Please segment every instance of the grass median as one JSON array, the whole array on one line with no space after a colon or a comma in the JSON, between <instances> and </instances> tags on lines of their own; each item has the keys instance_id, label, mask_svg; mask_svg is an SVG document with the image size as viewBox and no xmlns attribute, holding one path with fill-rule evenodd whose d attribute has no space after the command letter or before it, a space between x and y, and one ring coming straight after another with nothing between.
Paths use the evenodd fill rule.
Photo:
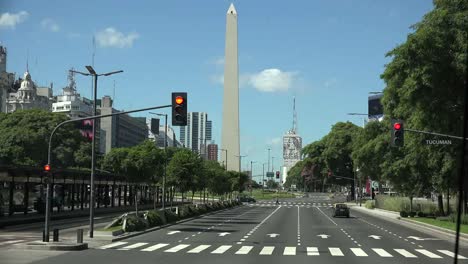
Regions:
<instances>
[{"instance_id":1,"label":"grass median","mask_svg":"<svg viewBox=\"0 0 468 264\"><path fill-rule=\"evenodd\" d=\"M295 198L295 196L293 193L283 192L275 193L277 192L270 192L266 191L262 193L262 190L260 189L256 189L252 190L252 195L250 192L246 191L243 193L245 194L253 197L254 199L259 200L268 200L275 199L278 197L279 199L286 198Z\"/></svg>"},{"instance_id":2,"label":"grass median","mask_svg":"<svg viewBox=\"0 0 468 264\"><path fill-rule=\"evenodd\" d=\"M411 220L412 220L440 227L456 231L456 223L450 221L436 220L438 219L428 218L422 218L419 217L415 218L411 218ZM468 225L466 225L462 224L460 228L460 232L463 233L468 234Z\"/></svg>"}]
</instances>

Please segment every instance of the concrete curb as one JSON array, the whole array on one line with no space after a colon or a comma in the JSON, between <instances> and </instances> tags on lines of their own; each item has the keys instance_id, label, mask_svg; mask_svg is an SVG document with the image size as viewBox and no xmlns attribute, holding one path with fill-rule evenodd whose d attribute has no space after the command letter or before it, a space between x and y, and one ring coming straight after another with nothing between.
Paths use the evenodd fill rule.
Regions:
<instances>
[{"instance_id":1,"label":"concrete curb","mask_svg":"<svg viewBox=\"0 0 468 264\"><path fill-rule=\"evenodd\" d=\"M39 250L58 251L79 251L83 250L88 249L88 243L70 244L63 243L59 242L45 242L35 241L37 242L32 242L25 244L18 244L14 246L21 249Z\"/></svg>"},{"instance_id":2,"label":"concrete curb","mask_svg":"<svg viewBox=\"0 0 468 264\"><path fill-rule=\"evenodd\" d=\"M239 206L235 206L233 207L207 213L193 217L181 220L171 223L170 223L160 226L153 227L142 231L135 232L125 235L114 238L110 240L110 242L114 242L137 236L151 232L168 227L174 225L182 223L196 219L207 216L217 213L233 209L234 208L238 207Z\"/></svg>"},{"instance_id":3,"label":"concrete curb","mask_svg":"<svg viewBox=\"0 0 468 264\"><path fill-rule=\"evenodd\" d=\"M445 236L445 238L455 239L455 235L456 235L455 231L448 229L420 222L413 220L400 217L398 213L391 211L384 210L380 209L368 209L363 207L355 206L351 206L355 208L354 209L369 215L372 215L381 219L409 227L418 231L434 235L434 233L438 233L440 235ZM466 234L460 233L460 241L465 242L468 246L468 235ZM395 217L390 217L382 215L378 213L374 213L373 210L377 210L389 214L391 214Z\"/></svg>"}]
</instances>

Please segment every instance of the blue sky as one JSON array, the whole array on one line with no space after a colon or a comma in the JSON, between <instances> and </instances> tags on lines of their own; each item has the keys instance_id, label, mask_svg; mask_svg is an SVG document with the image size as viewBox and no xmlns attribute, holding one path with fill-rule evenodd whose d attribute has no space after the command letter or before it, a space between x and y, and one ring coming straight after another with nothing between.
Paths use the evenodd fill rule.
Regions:
<instances>
[{"instance_id":1,"label":"blue sky","mask_svg":"<svg viewBox=\"0 0 468 264\"><path fill-rule=\"evenodd\" d=\"M249 156L243 160L243 167L252 160L259 162L254 167L254 174L260 174L261 162L267 162L267 148L271 146L275 165L278 170L282 159L281 137L292 125L292 97L296 96L300 135L305 145L326 135L334 123L348 120L362 126L362 118L345 115L350 112L366 113L368 91L382 91L384 84L380 78L388 59L386 53L405 40L411 25L421 20L422 16L433 8L432 1L320 0L283 1L244 0L234 1L238 14L240 91L241 153ZM219 145L221 137L223 60L224 54L225 15L231 1L90 1L38 1L8 0L0 2L0 41L9 49L7 71L23 74L29 53L29 66L32 77L40 86L53 82L56 94L66 85L67 70L71 67L85 71L84 66L91 64L93 48L92 39L96 36L95 68L99 73L123 69L125 73L100 79L98 96L112 95L115 80L115 108L127 110L169 103L170 93L174 91L187 91L189 95L189 111L206 111L213 122L214 138ZM91 97L91 79L77 75L78 90L83 96Z\"/></svg>"}]
</instances>

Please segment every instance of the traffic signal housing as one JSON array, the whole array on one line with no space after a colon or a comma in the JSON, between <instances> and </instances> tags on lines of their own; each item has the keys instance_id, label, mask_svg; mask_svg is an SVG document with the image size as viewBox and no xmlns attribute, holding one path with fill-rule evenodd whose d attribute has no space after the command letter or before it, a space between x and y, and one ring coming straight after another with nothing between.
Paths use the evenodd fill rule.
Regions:
<instances>
[{"instance_id":1,"label":"traffic signal housing","mask_svg":"<svg viewBox=\"0 0 468 264\"><path fill-rule=\"evenodd\" d=\"M392 122L391 127L392 125L391 142L392 146L398 147L402 147L404 144L404 126L402 121L400 120L392 120Z\"/></svg>"},{"instance_id":2,"label":"traffic signal housing","mask_svg":"<svg viewBox=\"0 0 468 264\"><path fill-rule=\"evenodd\" d=\"M175 126L186 126L187 124L187 93L177 92L176 93L172 93L172 125Z\"/></svg>"}]
</instances>

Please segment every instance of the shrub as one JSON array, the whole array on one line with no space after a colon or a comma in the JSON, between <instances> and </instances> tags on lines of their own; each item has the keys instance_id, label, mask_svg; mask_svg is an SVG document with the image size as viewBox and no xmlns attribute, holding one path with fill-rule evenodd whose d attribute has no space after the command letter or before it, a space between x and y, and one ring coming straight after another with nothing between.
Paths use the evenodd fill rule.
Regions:
<instances>
[{"instance_id":1,"label":"shrub","mask_svg":"<svg viewBox=\"0 0 468 264\"><path fill-rule=\"evenodd\" d=\"M178 215L180 219L182 219L190 217L192 213L191 212L189 206L185 205L183 206L179 206L178 211Z\"/></svg>"},{"instance_id":2,"label":"shrub","mask_svg":"<svg viewBox=\"0 0 468 264\"><path fill-rule=\"evenodd\" d=\"M425 217L426 215L424 212L420 211L417 213L418 217Z\"/></svg>"},{"instance_id":3,"label":"shrub","mask_svg":"<svg viewBox=\"0 0 468 264\"><path fill-rule=\"evenodd\" d=\"M413 212L409 212L409 216L411 217L415 217L416 216L416 212L412 211Z\"/></svg>"},{"instance_id":4,"label":"shrub","mask_svg":"<svg viewBox=\"0 0 468 264\"><path fill-rule=\"evenodd\" d=\"M400 211L400 216L405 218L408 217L408 213L405 211Z\"/></svg>"},{"instance_id":5,"label":"shrub","mask_svg":"<svg viewBox=\"0 0 468 264\"><path fill-rule=\"evenodd\" d=\"M369 201L366 201L365 206L366 208L370 209L374 209L375 207L375 201L371 200L367 200Z\"/></svg>"},{"instance_id":6,"label":"shrub","mask_svg":"<svg viewBox=\"0 0 468 264\"><path fill-rule=\"evenodd\" d=\"M177 221L179 218L174 212L168 209L164 211L164 213L166 220L168 223Z\"/></svg>"},{"instance_id":7,"label":"shrub","mask_svg":"<svg viewBox=\"0 0 468 264\"><path fill-rule=\"evenodd\" d=\"M123 227L124 231L127 232L139 231L143 230L147 228L147 222L143 219L139 217L133 216L135 215L131 215L126 217L126 223Z\"/></svg>"},{"instance_id":8,"label":"shrub","mask_svg":"<svg viewBox=\"0 0 468 264\"><path fill-rule=\"evenodd\" d=\"M208 210L207 209L206 205L202 204L201 203L198 207L198 211L200 215L201 214L207 213Z\"/></svg>"},{"instance_id":9,"label":"shrub","mask_svg":"<svg viewBox=\"0 0 468 264\"><path fill-rule=\"evenodd\" d=\"M162 212L158 211L150 210L152 211L148 211L145 215L145 219L147 220L149 226L152 227L165 224L166 220L165 222L164 215L163 216Z\"/></svg>"}]
</instances>

